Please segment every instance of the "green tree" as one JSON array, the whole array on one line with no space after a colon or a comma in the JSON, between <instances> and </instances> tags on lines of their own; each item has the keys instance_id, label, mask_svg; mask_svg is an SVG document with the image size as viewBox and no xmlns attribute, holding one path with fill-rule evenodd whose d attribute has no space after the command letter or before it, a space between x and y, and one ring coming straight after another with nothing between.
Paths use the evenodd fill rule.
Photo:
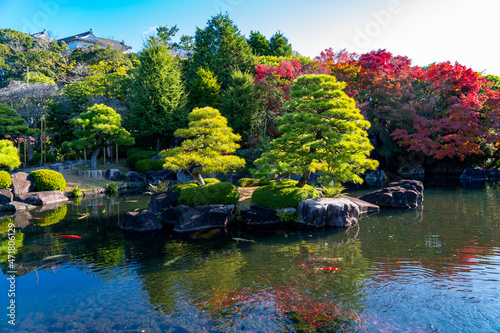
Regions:
<instances>
[{"instance_id":1,"label":"green tree","mask_svg":"<svg viewBox=\"0 0 500 333\"><path fill-rule=\"evenodd\" d=\"M102 104L97 104L89 108L87 112L81 114L72 120L72 124L77 127L75 134L78 139L66 143L66 146L77 148L84 148L93 149L91 160L91 169L97 170L97 158L101 149L107 145L113 143L120 145L129 145L134 143L134 139L130 135L122 126L122 120L120 115L115 112L112 108Z\"/></svg>"},{"instance_id":2,"label":"green tree","mask_svg":"<svg viewBox=\"0 0 500 333\"><path fill-rule=\"evenodd\" d=\"M239 69L232 72L231 80L232 79L228 89L224 93L221 100L220 110L222 115L227 118L229 125L236 133L241 135L244 143L248 137L249 132L252 129L255 119L260 116L263 110L263 106L260 98L256 93L253 76L247 73L242 73Z\"/></svg>"},{"instance_id":3,"label":"green tree","mask_svg":"<svg viewBox=\"0 0 500 333\"><path fill-rule=\"evenodd\" d=\"M345 181L363 182L358 174L377 167L377 161L367 158L373 148L368 139L366 130L370 127L370 123L364 119L360 112L355 106L355 101L344 93L345 84L336 80L334 76L311 74L297 78L291 88L291 97L285 108L292 111L284 115L276 120L283 135L270 143L270 151L266 152L254 163L261 166L260 172L282 174L299 173L302 177L297 186L302 188L309 178L311 171L316 171L323 175L321 181L326 184Z\"/></svg>"},{"instance_id":4,"label":"green tree","mask_svg":"<svg viewBox=\"0 0 500 333\"><path fill-rule=\"evenodd\" d=\"M13 168L18 167L21 163L19 157L18 149L14 147L14 145L11 141L7 140L0 140L0 165L3 166L8 166L9 168Z\"/></svg>"},{"instance_id":5,"label":"green tree","mask_svg":"<svg viewBox=\"0 0 500 333\"><path fill-rule=\"evenodd\" d=\"M189 128L185 129L179 129L175 132L175 136L186 138L182 143L180 147L164 150L161 154L165 159L164 168L175 170L179 170L184 169L191 173L200 186L206 185L200 173L226 172L245 165L245 160L231 154L235 152L240 146L235 142L242 138L238 135L233 133L232 129L227 126L227 120L222 116L218 110L210 107L196 108L189 115Z\"/></svg>"},{"instance_id":6,"label":"green tree","mask_svg":"<svg viewBox=\"0 0 500 333\"><path fill-rule=\"evenodd\" d=\"M250 34L249 38L247 39L247 43L248 43L252 50L254 55L259 56L269 56L271 51L270 50L270 44L269 42L264 35L263 35L258 31L251 31Z\"/></svg>"},{"instance_id":7,"label":"green tree","mask_svg":"<svg viewBox=\"0 0 500 333\"><path fill-rule=\"evenodd\" d=\"M232 70L239 69L244 72L254 70L254 59L252 51L238 28L229 17L228 14L218 14L209 20L205 29L197 28L195 35L194 51L190 73L190 77L194 77L194 73L201 67L208 67L217 77L221 83L222 88L225 89L229 83Z\"/></svg>"},{"instance_id":8,"label":"green tree","mask_svg":"<svg viewBox=\"0 0 500 333\"><path fill-rule=\"evenodd\" d=\"M292 57L293 55L292 46L288 41L288 40L284 35L284 34L279 31L278 31L270 38L269 43L270 55L281 57Z\"/></svg>"},{"instance_id":9,"label":"green tree","mask_svg":"<svg viewBox=\"0 0 500 333\"><path fill-rule=\"evenodd\" d=\"M193 109L196 107L203 107L208 106L212 107L217 108L219 103L220 97L220 90L221 86L217 79L212 72L208 69L200 67L196 73L194 78L191 82L189 96L190 103L189 104L189 109Z\"/></svg>"},{"instance_id":10,"label":"green tree","mask_svg":"<svg viewBox=\"0 0 500 333\"><path fill-rule=\"evenodd\" d=\"M168 48L157 40L151 38L147 41L145 46L139 55L140 64L136 69L133 79L130 98L131 112L129 122L134 130L156 137L156 148L159 152L161 148L161 140L165 137L171 137L176 129L184 125L186 121L184 84L181 79L181 70L177 60L170 52Z\"/></svg>"},{"instance_id":11,"label":"green tree","mask_svg":"<svg viewBox=\"0 0 500 333\"><path fill-rule=\"evenodd\" d=\"M12 137L17 137L28 132L28 128L25 124L25 120L21 118L19 114L15 110L11 108L6 104L0 103L0 137L4 137L9 134Z\"/></svg>"}]
</instances>

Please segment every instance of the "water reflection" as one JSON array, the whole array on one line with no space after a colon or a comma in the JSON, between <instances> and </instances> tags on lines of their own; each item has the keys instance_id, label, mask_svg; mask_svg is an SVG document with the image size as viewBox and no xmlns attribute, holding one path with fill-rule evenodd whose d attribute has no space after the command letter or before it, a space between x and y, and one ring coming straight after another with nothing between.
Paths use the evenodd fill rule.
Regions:
<instances>
[{"instance_id":1,"label":"water reflection","mask_svg":"<svg viewBox=\"0 0 500 333\"><path fill-rule=\"evenodd\" d=\"M500 329L498 283L500 279L500 191L496 186L484 189L427 189L423 207L413 211L383 213L361 220L359 224L347 230L276 230L272 233L227 230L215 235L199 235L197 240L180 238L167 230L143 234L122 232L118 227L124 211L147 208L148 196L132 196L109 199L101 198L66 204L52 211L29 212L28 222L19 223L16 261L21 299L24 305L18 319L26 331L40 331L40 324L47 330L93 329L98 331L131 330L169 331L177 328L189 331L213 330L308 331L320 326L323 330L412 331L494 331ZM4 275L7 269L4 258L5 246L2 239L0 258ZM4 228L6 221L13 221L17 216L3 216L0 227ZM255 243L234 241L233 237L254 239ZM81 239L61 238L60 235L78 235Z\"/></svg>"}]
</instances>

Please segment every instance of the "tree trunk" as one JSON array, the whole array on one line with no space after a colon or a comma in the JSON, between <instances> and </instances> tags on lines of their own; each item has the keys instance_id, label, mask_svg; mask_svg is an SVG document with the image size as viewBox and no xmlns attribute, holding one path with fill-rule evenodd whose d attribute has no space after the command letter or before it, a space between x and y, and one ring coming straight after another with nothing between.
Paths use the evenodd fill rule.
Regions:
<instances>
[{"instance_id":1,"label":"tree trunk","mask_svg":"<svg viewBox=\"0 0 500 333\"><path fill-rule=\"evenodd\" d=\"M91 156L91 169L93 170L97 170L97 157L100 151L101 147L99 145L93 152Z\"/></svg>"},{"instance_id":2,"label":"tree trunk","mask_svg":"<svg viewBox=\"0 0 500 333\"><path fill-rule=\"evenodd\" d=\"M192 174L195 179L200 187L205 185L205 183L201 175L202 167L196 167L194 168L193 169Z\"/></svg>"},{"instance_id":3,"label":"tree trunk","mask_svg":"<svg viewBox=\"0 0 500 333\"><path fill-rule=\"evenodd\" d=\"M156 149L156 151L160 151L161 149L161 137L159 136L157 136Z\"/></svg>"},{"instance_id":4,"label":"tree trunk","mask_svg":"<svg viewBox=\"0 0 500 333\"><path fill-rule=\"evenodd\" d=\"M305 186L310 177L311 173L311 169L310 171L309 169L305 172L304 173L299 181L296 186L297 187L301 188Z\"/></svg>"}]
</instances>

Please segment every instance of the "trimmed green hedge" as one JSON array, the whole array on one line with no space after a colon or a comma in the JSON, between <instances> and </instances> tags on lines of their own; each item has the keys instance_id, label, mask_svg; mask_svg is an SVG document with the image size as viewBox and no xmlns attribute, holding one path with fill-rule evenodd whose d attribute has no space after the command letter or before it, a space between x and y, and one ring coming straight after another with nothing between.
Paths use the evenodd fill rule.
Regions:
<instances>
[{"instance_id":1,"label":"trimmed green hedge","mask_svg":"<svg viewBox=\"0 0 500 333\"><path fill-rule=\"evenodd\" d=\"M138 161L146 159L152 159L150 158L158 154L158 152L154 151L138 151L127 157L126 162L129 165L135 165Z\"/></svg>"},{"instance_id":2,"label":"trimmed green hedge","mask_svg":"<svg viewBox=\"0 0 500 333\"><path fill-rule=\"evenodd\" d=\"M4 171L0 171L0 189L6 189L11 187L12 183L11 175L8 172Z\"/></svg>"},{"instance_id":3,"label":"trimmed green hedge","mask_svg":"<svg viewBox=\"0 0 500 333\"><path fill-rule=\"evenodd\" d=\"M170 188L170 190L175 191L179 193L184 189L194 187L198 187L198 185L196 181L190 181L192 182L183 183L175 185ZM213 178L208 178L204 179L206 185L211 184L217 183L221 182L217 179Z\"/></svg>"},{"instance_id":4,"label":"trimmed green hedge","mask_svg":"<svg viewBox=\"0 0 500 333\"><path fill-rule=\"evenodd\" d=\"M143 149L138 147L133 147L135 148L132 148L128 150L127 149L126 156L127 158L133 154L140 151L144 151Z\"/></svg>"},{"instance_id":5,"label":"trimmed green hedge","mask_svg":"<svg viewBox=\"0 0 500 333\"><path fill-rule=\"evenodd\" d=\"M64 191L66 188L66 182L62 174L56 171L45 169L40 169L42 170L37 170L30 173L30 175L34 178L36 186L35 187L35 191L51 191L55 190Z\"/></svg>"},{"instance_id":6,"label":"trimmed green hedge","mask_svg":"<svg viewBox=\"0 0 500 333\"><path fill-rule=\"evenodd\" d=\"M239 180L238 179L237 186L244 187L249 187L262 186L271 184L272 181L266 178L257 179L251 178L243 178Z\"/></svg>"},{"instance_id":7,"label":"trimmed green hedge","mask_svg":"<svg viewBox=\"0 0 500 333\"><path fill-rule=\"evenodd\" d=\"M141 173L146 173L147 171L154 170L163 170L163 165L165 162L163 159L159 160L146 159L142 160L139 160L135 165L135 170Z\"/></svg>"},{"instance_id":8,"label":"trimmed green hedge","mask_svg":"<svg viewBox=\"0 0 500 333\"><path fill-rule=\"evenodd\" d=\"M239 200L239 192L235 186L228 182L220 182L216 183L208 183L204 186L200 186L188 187L181 190L179 199L179 203L191 206L209 205L216 204L236 205Z\"/></svg>"},{"instance_id":9,"label":"trimmed green hedge","mask_svg":"<svg viewBox=\"0 0 500 333\"><path fill-rule=\"evenodd\" d=\"M320 193L315 189L309 185L305 185L302 189L295 186L298 182L291 180L283 180L283 181L258 188L253 193L251 199L252 204L274 209L286 208L287 207L292 207L296 208L300 202L307 199L320 197Z\"/></svg>"},{"instance_id":10,"label":"trimmed green hedge","mask_svg":"<svg viewBox=\"0 0 500 333\"><path fill-rule=\"evenodd\" d=\"M41 157L41 153L35 153L32 158L29 162L31 164L36 164L40 161ZM55 162L55 157L51 154L47 154L46 157L46 161L47 163L51 163Z\"/></svg>"}]
</instances>

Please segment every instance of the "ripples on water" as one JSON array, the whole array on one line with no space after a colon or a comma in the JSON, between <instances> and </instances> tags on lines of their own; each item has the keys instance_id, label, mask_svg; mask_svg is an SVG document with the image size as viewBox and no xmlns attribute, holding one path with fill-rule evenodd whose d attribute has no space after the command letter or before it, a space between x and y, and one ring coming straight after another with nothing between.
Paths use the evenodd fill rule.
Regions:
<instances>
[{"instance_id":1,"label":"ripples on water","mask_svg":"<svg viewBox=\"0 0 500 333\"><path fill-rule=\"evenodd\" d=\"M139 236L119 231L116 213L147 205L147 200L141 197L110 201L97 201L77 206L68 205L66 217L60 222L26 231L18 256L23 272L17 279L18 324L15 331L42 332L88 331L99 332L157 332L244 331L267 332L296 331L423 332L500 332L500 190L492 188L479 190L426 189L424 206L411 212L386 212L364 219L356 226L348 230L307 231L274 231L269 233L221 234L210 240L194 241L177 237L167 232ZM55 238L55 234L82 234L81 240ZM71 255L52 260L42 258L63 253ZM233 241L232 237L253 239L255 243ZM0 321L7 331L13 331L2 317ZM0 289L7 290L7 285L2 278ZM324 271L325 267L336 267L338 271ZM80 218L83 212L90 214L87 218Z\"/></svg>"}]
</instances>

